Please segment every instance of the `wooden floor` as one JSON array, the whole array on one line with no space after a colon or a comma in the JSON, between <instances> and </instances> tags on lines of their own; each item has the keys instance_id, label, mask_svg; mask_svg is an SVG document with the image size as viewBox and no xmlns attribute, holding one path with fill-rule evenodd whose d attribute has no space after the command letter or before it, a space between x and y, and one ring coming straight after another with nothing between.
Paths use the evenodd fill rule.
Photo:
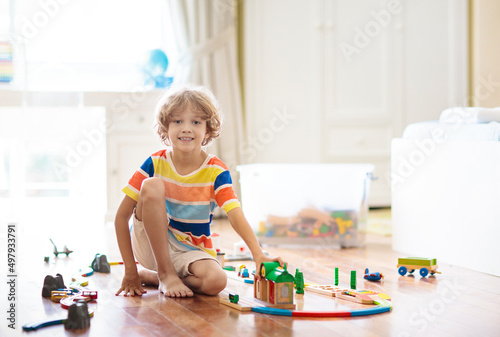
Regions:
<instances>
[{"instance_id":1,"label":"wooden floor","mask_svg":"<svg viewBox=\"0 0 500 337\"><path fill-rule=\"evenodd\" d=\"M372 316L345 318L297 318L265 315L256 313L243 313L219 304L218 297L196 295L192 298L180 299L165 298L157 289L147 287L148 293L141 297L114 296L123 275L123 266L113 266L110 274L95 274L89 278L89 287L99 291L98 303L90 305L95 312L88 330L78 333L66 331L62 325L54 326L23 334L20 327L26 323L67 317L67 311L41 296L44 276L61 273L67 285L80 268L88 266L96 253L106 254L109 261L119 261L120 257L116 246L112 224L102 227L68 234L68 247L76 251L67 258L50 256L50 263L44 263L43 259L47 254L45 242L49 238L20 229L18 236L17 280L16 331L7 328L8 320L1 318L0 335L72 336L76 335L95 336L324 336L500 336L500 278L475 272L446 264L437 257L441 274L425 278L418 276L399 276L396 268L398 253L391 250L389 237L368 235L366 248L337 250L320 247L304 249L265 248L270 254L282 256L289 264L289 270L294 272L296 267L302 271L306 282L322 284L334 284L334 267L340 268L340 283L348 287L351 269L357 271L357 287L384 292L392 297L393 311ZM307 292L298 304L298 310L346 310L363 308L364 306ZM226 221L218 220L212 229L223 237L223 248L228 252L232 252L232 244L238 239ZM229 279L227 289L243 297L252 297L252 286ZM386 279L379 283L364 281L362 275L366 267L384 274ZM6 281L2 283L1 310L5 316L11 302L7 302L7 272L3 272ZM252 261L246 265L253 270Z\"/></svg>"}]
</instances>

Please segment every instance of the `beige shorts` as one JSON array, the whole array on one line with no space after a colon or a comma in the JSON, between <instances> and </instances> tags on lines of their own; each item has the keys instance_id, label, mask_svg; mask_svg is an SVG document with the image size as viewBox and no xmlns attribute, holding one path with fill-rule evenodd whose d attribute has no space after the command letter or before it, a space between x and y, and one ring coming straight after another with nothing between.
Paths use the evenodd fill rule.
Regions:
<instances>
[{"instance_id":1,"label":"beige shorts","mask_svg":"<svg viewBox=\"0 0 500 337\"><path fill-rule=\"evenodd\" d=\"M157 264L152 251L143 223L137 219L134 209L133 220L133 225L131 231L131 236L133 252L136 259L140 265L147 269L157 271ZM169 251L171 259L178 276L182 278L193 274L189 270L190 264L196 261L207 259L211 259L218 262L216 259L206 252L199 250L180 250L170 241L177 239L169 237Z\"/></svg>"}]
</instances>

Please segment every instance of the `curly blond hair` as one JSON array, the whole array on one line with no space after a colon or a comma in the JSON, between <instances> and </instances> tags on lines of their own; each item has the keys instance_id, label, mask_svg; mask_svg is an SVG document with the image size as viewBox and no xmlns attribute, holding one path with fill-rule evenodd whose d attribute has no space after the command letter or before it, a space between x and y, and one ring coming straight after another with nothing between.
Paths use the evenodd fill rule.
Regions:
<instances>
[{"instance_id":1,"label":"curly blond hair","mask_svg":"<svg viewBox=\"0 0 500 337\"><path fill-rule=\"evenodd\" d=\"M202 146L207 146L215 139L220 136L222 121L222 115L220 111L218 102L214 95L208 88L201 86L196 86L187 85L170 89L166 93L160 100L155 110L156 118L156 123L154 128L163 144L171 146L168 136L168 127L171 120L171 116L173 112L182 112L189 106L196 111L202 113L203 118L206 122L208 137L203 141Z\"/></svg>"}]
</instances>

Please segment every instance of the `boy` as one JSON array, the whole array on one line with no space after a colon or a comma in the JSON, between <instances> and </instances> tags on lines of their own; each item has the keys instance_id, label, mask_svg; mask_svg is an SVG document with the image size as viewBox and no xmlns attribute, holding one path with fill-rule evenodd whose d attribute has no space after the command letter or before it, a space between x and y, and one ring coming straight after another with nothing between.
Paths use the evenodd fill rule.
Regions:
<instances>
[{"instance_id":1,"label":"boy","mask_svg":"<svg viewBox=\"0 0 500 337\"><path fill-rule=\"evenodd\" d=\"M120 205L116 215L115 226L118 244L125 266L125 274L121 286L116 295L122 293L133 296L145 293L142 284L156 285L168 297L192 297L194 292L215 296L226 287L227 277L217 261L210 235L210 226L214 209L218 206L224 209L232 226L249 247L257 266L262 262L277 261L283 266L282 258L270 259L264 255L253 231L242 213L241 207L232 187L231 177L227 168L216 156L207 154L202 148L220 135L221 122L216 101L211 92L202 87L186 87L176 90L172 90L160 101L156 110L157 120L156 131L165 145L170 146L172 150L162 150L150 156L133 176L123 190L126 195ZM138 272L135 259L145 268ZM133 226L129 232L128 222L133 215Z\"/></svg>"}]
</instances>

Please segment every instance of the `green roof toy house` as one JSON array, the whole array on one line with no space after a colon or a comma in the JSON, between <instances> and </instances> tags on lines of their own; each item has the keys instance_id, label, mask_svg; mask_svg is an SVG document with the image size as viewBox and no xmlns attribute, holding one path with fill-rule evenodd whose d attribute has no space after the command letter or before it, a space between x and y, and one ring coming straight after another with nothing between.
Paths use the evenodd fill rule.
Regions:
<instances>
[{"instance_id":1,"label":"green roof toy house","mask_svg":"<svg viewBox=\"0 0 500 337\"><path fill-rule=\"evenodd\" d=\"M294 277L289 273L288 273L286 265L282 269L278 262L265 262L260 265L259 271L260 279L257 279L257 275L255 276L254 287L254 297L260 300L270 303L269 307L289 309L295 309L294 298Z\"/></svg>"}]
</instances>

